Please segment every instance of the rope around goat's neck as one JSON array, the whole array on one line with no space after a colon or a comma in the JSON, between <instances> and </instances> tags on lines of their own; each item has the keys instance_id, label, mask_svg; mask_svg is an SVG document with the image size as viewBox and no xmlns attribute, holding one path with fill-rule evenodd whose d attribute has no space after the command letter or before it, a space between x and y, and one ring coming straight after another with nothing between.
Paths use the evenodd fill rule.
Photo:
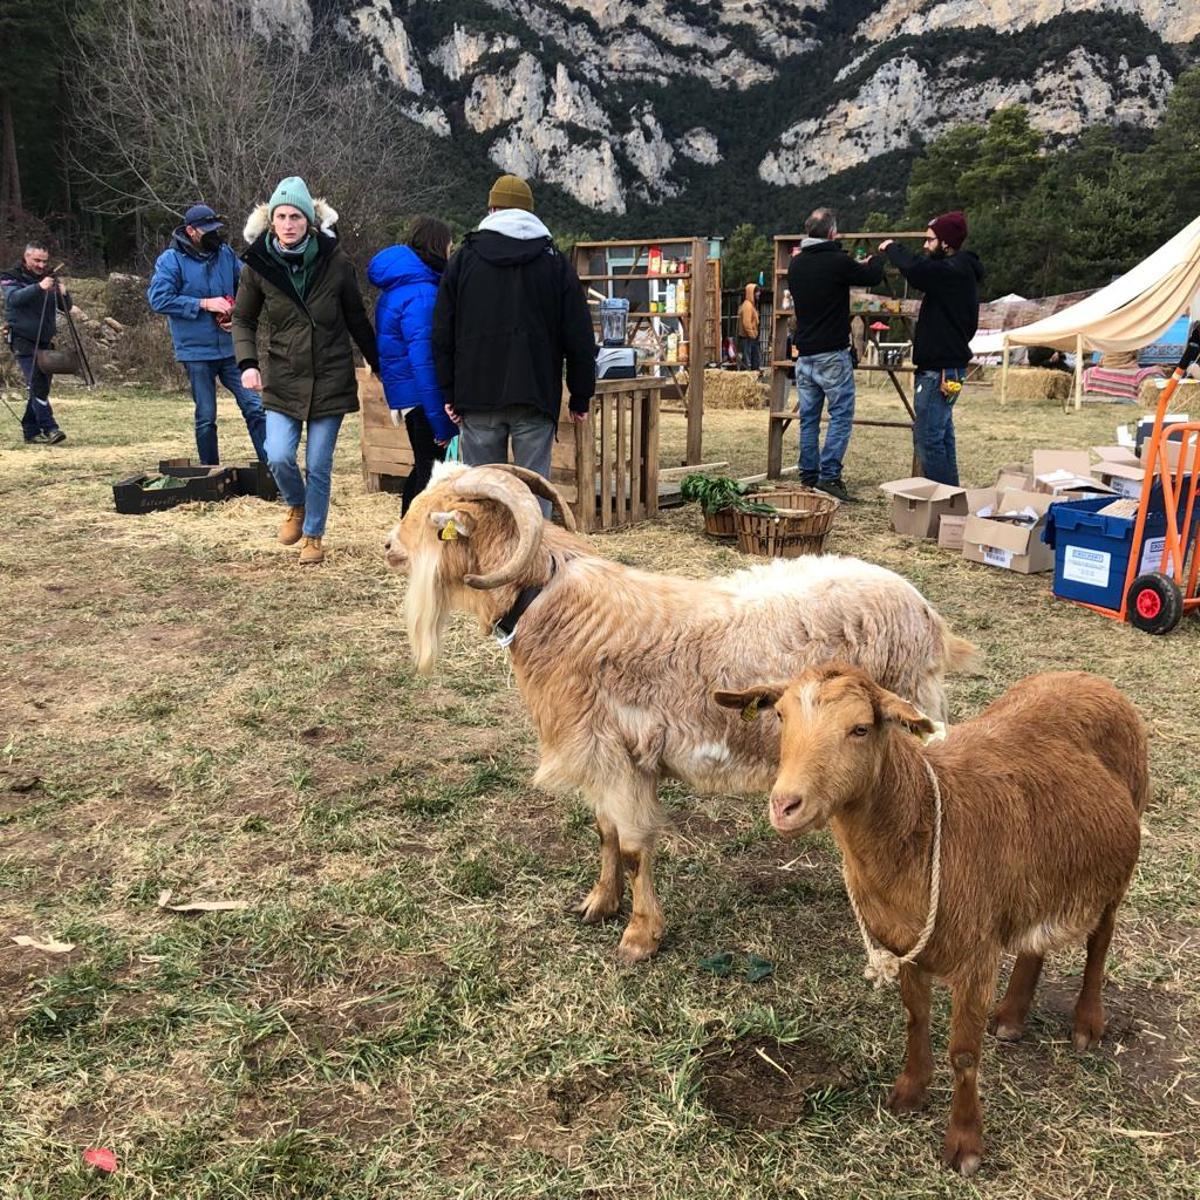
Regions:
<instances>
[{"instance_id":1,"label":"rope around goat's neck","mask_svg":"<svg viewBox=\"0 0 1200 1200\"><path fill-rule=\"evenodd\" d=\"M853 893L844 864L843 871L848 897L862 937L868 960L863 976L879 988L888 983L897 983L901 966L913 963L929 943L936 923L940 892L940 855L942 824L942 804L939 784L935 772L927 759L922 759L932 787L934 806L934 827L931 857L930 897L927 918L916 943L904 956L898 956L876 941L867 927Z\"/></svg>"}]
</instances>

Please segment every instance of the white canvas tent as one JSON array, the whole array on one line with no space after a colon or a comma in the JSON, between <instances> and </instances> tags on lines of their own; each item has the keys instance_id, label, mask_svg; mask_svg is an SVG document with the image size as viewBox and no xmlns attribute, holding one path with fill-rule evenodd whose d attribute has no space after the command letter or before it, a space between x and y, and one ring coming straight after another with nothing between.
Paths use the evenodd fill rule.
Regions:
<instances>
[{"instance_id":1,"label":"white canvas tent","mask_svg":"<svg viewBox=\"0 0 1200 1200\"><path fill-rule=\"evenodd\" d=\"M1122 277L1075 304L1041 320L1005 332L1001 388L1002 403L1006 398L1008 358L1010 345L1042 345L1076 353L1075 407L1081 406L1083 359L1085 350L1111 351L1140 349L1157 339L1192 303L1200 286L1200 216Z\"/></svg>"}]
</instances>

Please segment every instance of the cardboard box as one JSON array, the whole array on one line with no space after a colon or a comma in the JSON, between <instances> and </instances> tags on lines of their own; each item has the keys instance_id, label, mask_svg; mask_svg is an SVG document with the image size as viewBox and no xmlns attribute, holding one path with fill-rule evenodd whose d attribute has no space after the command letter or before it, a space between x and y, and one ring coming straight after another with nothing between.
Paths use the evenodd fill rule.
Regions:
<instances>
[{"instance_id":1,"label":"cardboard box","mask_svg":"<svg viewBox=\"0 0 1200 1200\"><path fill-rule=\"evenodd\" d=\"M969 516L989 506L994 507L999 501L1005 490L1024 490L993 487L994 488L966 489L967 516L957 515L946 515L941 518L938 533L938 546L961 553L963 544L963 533Z\"/></svg>"},{"instance_id":2,"label":"cardboard box","mask_svg":"<svg viewBox=\"0 0 1200 1200\"><path fill-rule=\"evenodd\" d=\"M1028 463L1010 463L1000 467L995 485L999 490L1010 489L1029 491L1036 490L1035 486L1033 466Z\"/></svg>"},{"instance_id":3,"label":"cardboard box","mask_svg":"<svg viewBox=\"0 0 1200 1200\"><path fill-rule=\"evenodd\" d=\"M938 528L938 547L961 552L963 541L963 533L968 517L960 515L943 515L940 520Z\"/></svg>"},{"instance_id":4,"label":"cardboard box","mask_svg":"<svg viewBox=\"0 0 1200 1200\"><path fill-rule=\"evenodd\" d=\"M897 533L918 538L934 538L938 536L941 519L949 515L966 516L968 512L966 489L938 483L922 476L882 483L879 488L891 497L891 528Z\"/></svg>"},{"instance_id":5,"label":"cardboard box","mask_svg":"<svg viewBox=\"0 0 1200 1200\"><path fill-rule=\"evenodd\" d=\"M1136 499L1140 498L1147 464L1127 448L1120 446L1096 446L1091 449L1102 460L1092 467L1092 473L1101 482L1109 487L1115 495ZM1173 471L1178 465L1180 449L1178 442L1168 442L1164 444L1167 453L1168 469Z\"/></svg>"},{"instance_id":6,"label":"cardboard box","mask_svg":"<svg viewBox=\"0 0 1200 1200\"><path fill-rule=\"evenodd\" d=\"M1035 490L1058 496L1078 497L1082 495L1096 495L1111 492L1111 488L1093 478L1091 472L1091 460L1086 450L1035 450L1033 456Z\"/></svg>"},{"instance_id":7,"label":"cardboard box","mask_svg":"<svg viewBox=\"0 0 1200 1200\"><path fill-rule=\"evenodd\" d=\"M1006 489L1000 495L997 506L999 512L1019 511L1029 507L1040 515L1035 524L1026 526L1009 523L975 512L968 516L963 533L963 557L967 560L1027 574L1052 570L1054 566L1054 550L1040 540L1046 514L1055 499L1047 493Z\"/></svg>"}]
</instances>

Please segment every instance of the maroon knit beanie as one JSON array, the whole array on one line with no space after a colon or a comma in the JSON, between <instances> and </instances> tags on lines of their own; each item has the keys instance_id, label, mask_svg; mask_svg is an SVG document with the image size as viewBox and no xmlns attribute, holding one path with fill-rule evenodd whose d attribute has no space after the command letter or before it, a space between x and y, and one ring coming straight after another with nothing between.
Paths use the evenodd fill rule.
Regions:
<instances>
[{"instance_id":1,"label":"maroon knit beanie","mask_svg":"<svg viewBox=\"0 0 1200 1200\"><path fill-rule=\"evenodd\" d=\"M961 211L953 211L937 217L929 222L929 227L940 240L954 250L960 249L967 237L967 224L965 216Z\"/></svg>"}]
</instances>

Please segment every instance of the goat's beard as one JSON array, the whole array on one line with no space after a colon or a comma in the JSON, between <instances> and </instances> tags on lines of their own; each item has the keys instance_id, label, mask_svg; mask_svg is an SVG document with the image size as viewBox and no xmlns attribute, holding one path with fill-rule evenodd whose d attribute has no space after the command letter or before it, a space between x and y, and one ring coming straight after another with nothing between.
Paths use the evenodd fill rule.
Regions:
<instances>
[{"instance_id":1,"label":"goat's beard","mask_svg":"<svg viewBox=\"0 0 1200 1200\"><path fill-rule=\"evenodd\" d=\"M406 602L406 620L410 648L418 673L428 676L433 670L440 655L442 633L449 614L448 597L439 577L439 555L437 550L430 551L422 549L412 555Z\"/></svg>"}]
</instances>

